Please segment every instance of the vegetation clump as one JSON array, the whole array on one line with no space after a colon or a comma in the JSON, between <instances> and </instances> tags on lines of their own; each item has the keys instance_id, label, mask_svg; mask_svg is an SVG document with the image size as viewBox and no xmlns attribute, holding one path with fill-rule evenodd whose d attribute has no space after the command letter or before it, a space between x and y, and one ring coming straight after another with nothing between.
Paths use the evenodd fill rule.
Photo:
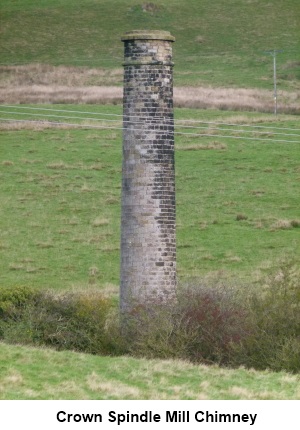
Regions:
<instances>
[{"instance_id":1,"label":"vegetation clump","mask_svg":"<svg viewBox=\"0 0 300 430\"><path fill-rule=\"evenodd\" d=\"M47 346L60 350L72 350L101 355L128 355L139 357L168 359L173 358L187 360L194 363L214 364L231 367L243 366L260 370L267 369L297 373L300 369L300 285L297 269L293 265L281 268L275 275L269 277L261 288L242 290L221 284L212 286L204 283L182 287L179 291L177 303L169 306L154 305L148 306L136 305L122 322L122 330L118 314L118 305L116 300L104 295L101 291L89 290L82 292L57 293L33 290L22 287L0 290L0 337L5 342Z\"/></svg>"},{"instance_id":2,"label":"vegetation clump","mask_svg":"<svg viewBox=\"0 0 300 430\"><path fill-rule=\"evenodd\" d=\"M102 294L94 291L80 292L55 293L48 291L38 291L33 294L28 291L22 295L29 300L20 302L19 288L11 290L9 306L3 306L2 320L0 322L0 332L3 339L11 343L19 343L49 346L59 350L66 349L95 354L113 354L117 345L116 338L112 342L108 332L110 316L114 307L113 301ZM7 303L5 290L2 298L2 290L0 290L0 303Z\"/></svg>"},{"instance_id":3,"label":"vegetation clump","mask_svg":"<svg viewBox=\"0 0 300 430\"><path fill-rule=\"evenodd\" d=\"M13 320L17 319L17 317L22 315L23 310L31 303L35 296L35 290L27 287L21 286L17 286L13 288L6 287L0 289L0 317L2 321L7 321L11 319Z\"/></svg>"},{"instance_id":4,"label":"vegetation clump","mask_svg":"<svg viewBox=\"0 0 300 430\"><path fill-rule=\"evenodd\" d=\"M270 368L277 371L284 370L291 372L299 372L300 368L300 289L299 272L294 265L289 265L279 269L276 274L271 276L267 279L260 292L255 294L250 294L247 300L248 315L247 316L251 329L250 333L238 344L233 346L231 360L232 365L244 365L258 369Z\"/></svg>"},{"instance_id":5,"label":"vegetation clump","mask_svg":"<svg viewBox=\"0 0 300 430\"><path fill-rule=\"evenodd\" d=\"M210 286L202 283L198 285L189 285L184 287L179 291L177 303L167 308L159 305L149 308L142 306L135 307L129 317L129 340L128 345L131 353L154 358L177 358L199 363L225 365L229 364L231 345L240 341L247 332L247 323L245 323L245 310L239 306L235 292L222 286Z\"/></svg>"}]
</instances>

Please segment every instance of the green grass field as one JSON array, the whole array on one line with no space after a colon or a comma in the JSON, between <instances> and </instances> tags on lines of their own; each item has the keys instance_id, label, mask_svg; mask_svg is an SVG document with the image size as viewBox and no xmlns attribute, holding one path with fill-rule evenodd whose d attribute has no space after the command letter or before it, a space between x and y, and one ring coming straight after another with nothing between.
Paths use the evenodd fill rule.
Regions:
<instances>
[{"instance_id":1,"label":"green grass field","mask_svg":"<svg viewBox=\"0 0 300 430\"><path fill-rule=\"evenodd\" d=\"M300 384L299 375L292 375L282 372L275 373L267 371L257 372L253 370L237 369L233 370L219 368L215 366L198 366L182 361L172 361L136 359L125 357L118 358L93 356L71 352L58 352L47 349L40 349L0 344L0 358L1 362L0 373L0 400L62 399L101 400L127 399L178 400L215 400L219 399L228 400L250 399L260 400L275 399L279 400L296 399L300 397Z\"/></svg>"},{"instance_id":2,"label":"green grass field","mask_svg":"<svg viewBox=\"0 0 300 430\"><path fill-rule=\"evenodd\" d=\"M260 1L218 0L213 2L209 0L165 0L149 2L136 0L86 0L82 2L70 0L60 1L56 0L40 1L34 0L20 1L1 0L1 48L0 52L2 65L37 63L60 64L114 69L122 67L123 48L120 38L124 32L134 29L164 29L172 32L176 38L174 58L176 64L175 73L175 85L209 85L227 87L252 87L273 89L273 61L271 55L266 55L264 51L275 49L284 50L278 56L278 88L292 90L299 89L299 25L300 13L298 0L288 0ZM120 75L117 80L112 77L112 82L121 84Z\"/></svg>"},{"instance_id":3,"label":"green grass field","mask_svg":"<svg viewBox=\"0 0 300 430\"><path fill-rule=\"evenodd\" d=\"M179 282L184 282L210 273L253 282L285 261L296 261L299 257L299 167L297 135L297 121L292 117L287 116L274 123L274 117L248 114L241 117L229 112L177 109L176 114L176 130L185 134L176 134L177 237ZM67 125L65 130L52 128L38 130L34 124L32 129L3 130L1 142L1 208L0 267L2 285L24 285L62 289L92 285L98 285L115 288L119 285L121 161L121 131L117 129L77 129ZM233 126L217 125L223 130L214 129L212 124L192 123L191 127L207 128L180 128L180 121L185 119L199 121L237 123ZM120 107L88 107L89 112L121 113ZM87 107L63 105L57 108L82 112ZM249 124L248 128L239 127L240 119ZM30 113L41 112L43 116L50 111L24 110ZM21 117L14 114L2 114L2 118ZM285 133L275 127L285 128L287 136L275 133ZM67 115L84 117L83 114L70 113ZM10 112L25 112L18 107ZM264 125L271 128L252 128ZM213 136L194 136L193 133ZM38 119L29 115L24 118ZM227 132L233 137L225 138Z\"/></svg>"}]
</instances>

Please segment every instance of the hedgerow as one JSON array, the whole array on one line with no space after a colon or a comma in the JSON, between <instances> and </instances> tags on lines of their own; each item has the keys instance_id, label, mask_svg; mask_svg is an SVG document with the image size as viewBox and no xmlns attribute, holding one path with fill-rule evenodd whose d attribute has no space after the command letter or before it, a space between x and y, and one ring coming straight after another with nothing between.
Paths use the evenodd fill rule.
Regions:
<instances>
[{"instance_id":1,"label":"hedgerow","mask_svg":"<svg viewBox=\"0 0 300 430\"><path fill-rule=\"evenodd\" d=\"M295 373L300 371L300 283L297 268L292 265L281 267L274 276L270 276L259 288L239 288L221 284L211 285L201 282L179 288L177 301L167 306L157 304L133 306L130 312L120 318L118 306L115 300L103 294L100 290L57 293L46 291L38 291L20 286L10 289L0 287L0 337L2 341L52 347L56 349L69 349L93 354L108 355L120 355L125 354L139 357L167 359L172 358L188 360L195 363L215 364L232 367L244 366L250 368L261 369L284 370Z\"/></svg>"}]
</instances>

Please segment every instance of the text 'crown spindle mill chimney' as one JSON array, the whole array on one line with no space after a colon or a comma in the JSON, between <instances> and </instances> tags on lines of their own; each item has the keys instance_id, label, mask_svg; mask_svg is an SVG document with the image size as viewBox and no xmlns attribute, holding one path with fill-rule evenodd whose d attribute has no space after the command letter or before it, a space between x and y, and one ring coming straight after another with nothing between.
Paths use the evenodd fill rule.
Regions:
<instances>
[{"instance_id":1,"label":"text 'crown spindle mill chimney'","mask_svg":"<svg viewBox=\"0 0 300 430\"><path fill-rule=\"evenodd\" d=\"M175 301L176 287L176 251L174 141L173 88L172 44L176 39L167 31L144 31L135 30L127 33L121 38L125 45L123 115L123 162L121 238L121 311L128 311L138 304L167 304Z\"/></svg>"}]
</instances>

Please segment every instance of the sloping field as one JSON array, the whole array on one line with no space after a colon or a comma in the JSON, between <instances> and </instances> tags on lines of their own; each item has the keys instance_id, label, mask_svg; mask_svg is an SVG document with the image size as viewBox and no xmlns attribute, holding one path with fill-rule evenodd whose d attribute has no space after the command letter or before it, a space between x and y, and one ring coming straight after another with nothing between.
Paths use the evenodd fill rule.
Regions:
<instances>
[{"instance_id":1,"label":"sloping field","mask_svg":"<svg viewBox=\"0 0 300 430\"><path fill-rule=\"evenodd\" d=\"M176 63L175 74L175 85L206 85L232 87L251 87L272 89L273 59L266 51L275 49L284 51L278 54L278 83L281 89L299 90L299 44L300 33L299 26L300 14L298 0L274 1L204 0L167 0L148 2L140 0L87 0L83 2L69 0L27 1L18 0L14 1L4 0L1 3L1 64L10 66L18 64L40 63L44 64L85 66L89 68L100 68L104 71L121 68L122 63L123 49L120 37L126 31L134 29L164 29L172 32L176 38L174 58ZM121 84L120 75L113 74L105 79L106 84Z\"/></svg>"},{"instance_id":2,"label":"sloping field","mask_svg":"<svg viewBox=\"0 0 300 430\"><path fill-rule=\"evenodd\" d=\"M300 399L300 384L299 375L291 375L283 372L275 373L267 371L259 372L252 370L238 369L232 370L219 368L215 366L198 366L182 361L172 361L135 359L127 357L116 358L94 356L72 352L58 352L46 349L40 349L17 346L11 346L0 343L0 399L50 399L113 400L138 399L201 400L232 399L230 400L247 399L263 400L270 399Z\"/></svg>"}]
</instances>

